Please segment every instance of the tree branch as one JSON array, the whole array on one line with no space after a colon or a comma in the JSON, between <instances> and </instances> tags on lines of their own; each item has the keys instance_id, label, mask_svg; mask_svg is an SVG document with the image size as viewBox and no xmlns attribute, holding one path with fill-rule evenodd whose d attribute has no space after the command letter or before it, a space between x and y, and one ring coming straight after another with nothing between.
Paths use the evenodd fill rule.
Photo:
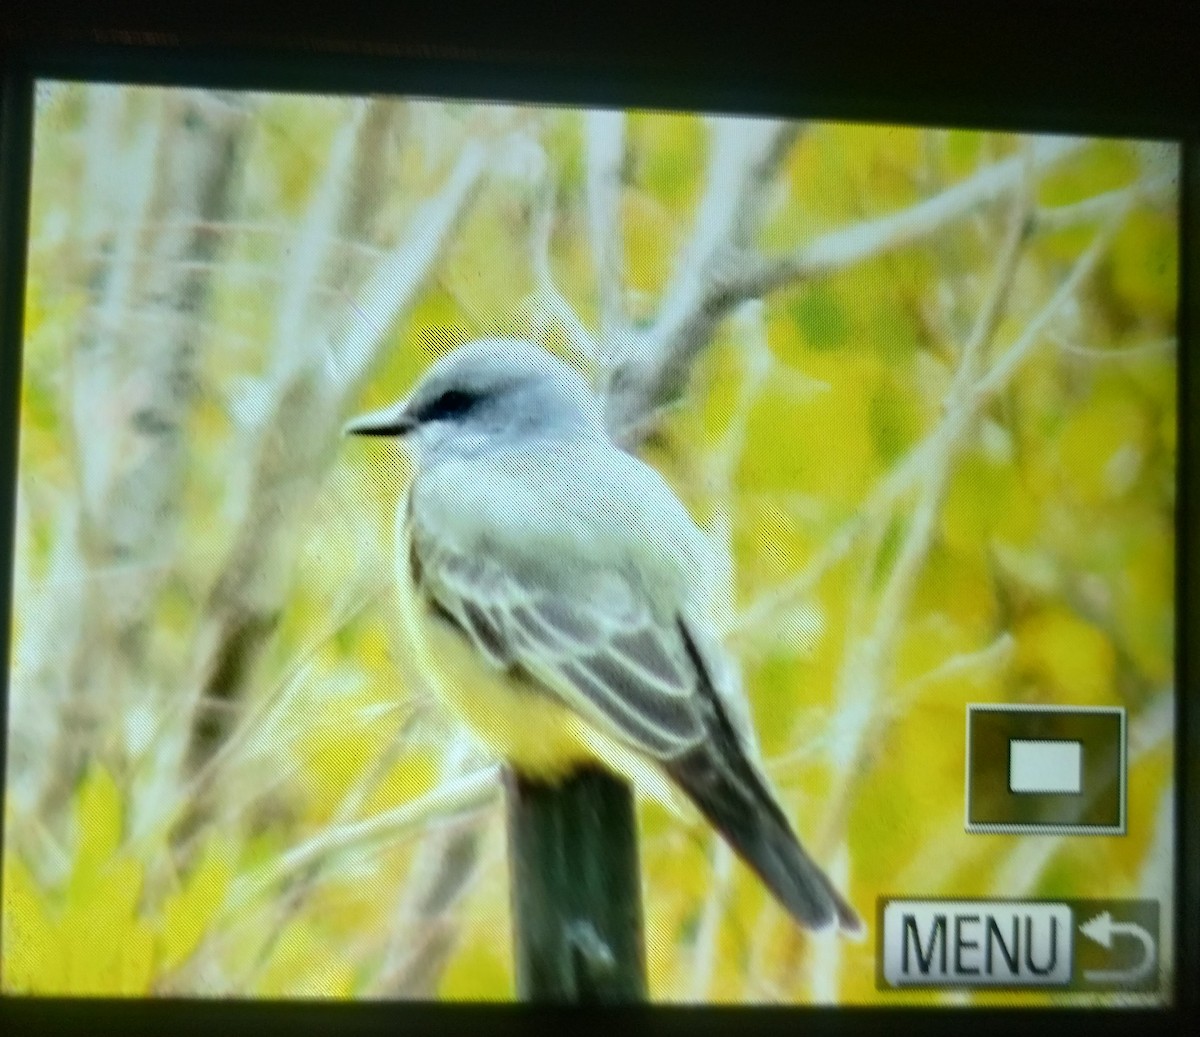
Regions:
<instances>
[{"instance_id":1,"label":"tree branch","mask_svg":"<svg viewBox=\"0 0 1200 1037\"><path fill-rule=\"evenodd\" d=\"M826 572L845 558L862 533L876 517L887 513L904 494L908 492L932 463L934 440L932 436L917 444L871 491L852 517L830 536L796 576L781 586L763 594L740 614L728 634L735 641L746 638L757 625L769 622L776 613L793 606L810 595ZM1063 305L1092 272L1137 199L1127 196L1111 214L1106 228L1099 233L1053 297L1034 318L1000 361L972 387L968 404L947 416L955 425L942 434L950 436L959 434L961 424L973 420L984 404L1010 380Z\"/></svg>"},{"instance_id":2,"label":"tree branch","mask_svg":"<svg viewBox=\"0 0 1200 1037\"><path fill-rule=\"evenodd\" d=\"M292 315L304 308L299 302L284 309L278 327L279 363L274 373L273 408L262 429L254 429L256 457L246 509L228 559L215 585L198 644L193 683L200 702L239 701L252 669L276 624L285 598L300 515L333 459L344 412L388 347L387 332L425 283L478 188L484 172L486 150L480 142L468 141L441 191L416 209L400 241L388 252L345 313L337 314L323 330L298 332ZM385 126L369 112L352 127L351 161L335 162L318 192L305 241L320 257L297 259L313 274L329 262L319 245L339 238L335 224L345 217L324 198L355 199L358 189L346 190L346 177L379 176L373 158ZM201 710L194 719L186 769L196 771L226 738L231 725L221 714ZM287 334L302 334L308 349L281 337Z\"/></svg>"},{"instance_id":3,"label":"tree branch","mask_svg":"<svg viewBox=\"0 0 1200 1037\"><path fill-rule=\"evenodd\" d=\"M608 379L607 410L609 428L617 442L633 446L649 432L659 411L681 395L696 359L707 349L716 328L732 307L749 297L735 290L737 274L761 222L766 191L800 131L799 123L717 119L712 122L710 159L704 194L696 215L693 231L650 329L629 335Z\"/></svg>"},{"instance_id":4,"label":"tree branch","mask_svg":"<svg viewBox=\"0 0 1200 1037\"><path fill-rule=\"evenodd\" d=\"M599 306L599 340L602 359L609 369L623 349L627 323L623 284L624 270L620 212L623 164L625 157L625 113L621 111L590 111L585 115L587 212L590 243L595 265Z\"/></svg>"},{"instance_id":5,"label":"tree branch","mask_svg":"<svg viewBox=\"0 0 1200 1037\"><path fill-rule=\"evenodd\" d=\"M1037 208L1032 215L1033 231L1039 233L1048 233L1085 225L1108 216L1115 210L1131 204L1148 203L1152 205L1166 205L1178 197L1178 177L1173 175L1161 175L1142 179L1127 187L1105 192L1075 203L1065 205Z\"/></svg>"},{"instance_id":6,"label":"tree branch","mask_svg":"<svg viewBox=\"0 0 1200 1037\"><path fill-rule=\"evenodd\" d=\"M1025 159L1019 155L986 167L937 195L898 212L826 234L787 255L762 261L759 265L746 267L733 290L744 296L762 295L798 281L829 274L926 237L1011 191L1021 181ZM1078 138L1053 137L1039 139L1033 143L1031 160L1034 173L1043 172L1075 155L1087 142Z\"/></svg>"},{"instance_id":7,"label":"tree branch","mask_svg":"<svg viewBox=\"0 0 1200 1037\"><path fill-rule=\"evenodd\" d=\"M412 865L392 924L392 934L381 968L372 981L372 989L391 997L432 999L458 935L458 919L453 911L476 876L482 823L487 814L484 809L499 800L501 788L499 764L477 769L476 749L467 736L453 742L443 760L438 799L446 798L465 823L428 831ZM463 816L464 809L474 812L472 816Z\"/></svg>"},{"instance_id":8,"label":"tree branch","mask_svg":"<svg viewBox=\"0 0 1200 1037\"><path fill-rule=\"evenodd\" d=\"M125 161L112 157L112 140L93 140L85 183L100 193L94 202L113 221L109 233L113 248L96 261L91 279L97 307L76 344L71 359L70 403L79 492L78 541L86 568L121 572L118 581L88 581L81 591L71 645L54 648L70 660L58 759L47 770L43 809L52 815L79 777L87 755L100 747L98 709L126 713L122 696L154 690L158 680L146 657L146 642L159 593L174 567L182 490L189 465L185 423L198 387L202 340L198 333L211 297L213 260L222 240L204 228L230 215L239 183L239 160L249 124L241 104L224 95L189 92L163 100L159 117ZM102 90L90 99L106 113L100 124L111 127L120 116L119 96ZM105 747L116 770L123 768L126 748L119 737ZM162 319L148 332L138 319L146 304L156 307ZM116 191L133 199L133 210L118 216L110 193Z\"/></svg>"},{"instance_id":9,"label":"tree branch","mask_svg":"<svg viewBox=\"0 0 1200 1037\"><path fill-rule=\"evenodd\" d=\"M238 879L232 890L225 910L231 916L239 913L258 900L276 885L290 878L295 872L325 863L337 857L390 845L430 826L486 809L500 799L499 765L493 764L472 770L455 779L443 783L424 796L369 818L328 829L292 848L250 874Z\"/></svg>"}]
</instances>

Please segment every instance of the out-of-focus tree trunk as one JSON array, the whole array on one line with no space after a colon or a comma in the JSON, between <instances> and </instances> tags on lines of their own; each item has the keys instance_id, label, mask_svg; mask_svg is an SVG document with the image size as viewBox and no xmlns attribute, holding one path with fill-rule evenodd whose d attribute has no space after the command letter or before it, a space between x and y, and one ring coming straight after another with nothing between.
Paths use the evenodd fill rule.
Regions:
<instances>
[{"instance_id":1,"label":"out-of-focus tree trunk","mask_svg":"<svg viewBox=\"0 0 1200 1037\"><path fill-rule=\"evenodd\" d=\"M92 577L83 582L69 645L54 646L66 662L57 738L42 794L42 811L54 818L91 756L98 753L118 772L126 761L119 726L103 714L115 711L119 718L136 695L164 686L145 656L154 609L175 562L180 497L187 474L187 420L195 397L213 279L222 239L214 228L231 219L236 208L243 150L251 124L243 103L230 95L191 92L165 97L157 117L129 155L116 146L127 95L100 89L91 96L96 109L88 156L87 201L112 214L89 275L89 312L70 358L69 424L80 492L76 522L78 566Z\"/></svg>"},{"instance_id":2,"label":"out-of-focus tree trunk","mask_svg":"<svg viewBox=\"0 0 1200 1037\"><path fill-rule=\"evenodd\" d=\"M232 547L215 583L198 633L191 680L195 700L184 763L185 775L201 776L236 724L256 664L274 630L287 595L304 514L335 456L346 411L387 351L387 330L417 297L483 180L485 146L469 140L441 190L417 206L402 237L368 274L356 278L332 246L345 235L357 239L378 237L378 196L390 179L385 150L391 135L400 130L406 107L399 101L369 101L338 140L295 247L285 295L277 317L273 368L268 375L266 416L249 437L245 449L254 460L250 487ZM175 833L181 843L212 815L211 785L202 779ZM317 308L315 286L331 284L350 301L323 316Z\"/></svg>"}]
</instances>

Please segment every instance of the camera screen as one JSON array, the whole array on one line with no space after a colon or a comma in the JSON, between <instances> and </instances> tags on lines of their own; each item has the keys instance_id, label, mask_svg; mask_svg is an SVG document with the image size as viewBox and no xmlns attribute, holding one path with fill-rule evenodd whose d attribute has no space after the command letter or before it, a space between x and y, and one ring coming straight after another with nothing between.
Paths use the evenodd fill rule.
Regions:
<instances>
[{"instance_id":1,"label":"camera screen","mask_svg":"<svg viewBox=\"0 0 1200 1037\"><path fill-rule=\"evenodd\" d=\"M1175 873L1175 544L1179 147L1163 142L389 96L328 96L42 81L36 93L11 571L0 984L5 994L506 1001L538 995L529 949L548 930L566 932L551 967L636 976L651 1003L1155 1006L1171 1002ZM594 778L631 813L596 823Z\"/></svg>"}]
</instances>

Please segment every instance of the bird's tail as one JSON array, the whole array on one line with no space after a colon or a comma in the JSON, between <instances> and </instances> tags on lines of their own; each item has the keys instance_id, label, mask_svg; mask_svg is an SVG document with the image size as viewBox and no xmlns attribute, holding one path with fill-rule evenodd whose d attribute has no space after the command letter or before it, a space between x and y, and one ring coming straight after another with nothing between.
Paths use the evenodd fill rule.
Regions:
<instances>
[{"instance_id":1,"label":"bird's tail","mask_svg":"<svg viewBox=\"0 0 1200 1037\"><path fill-rule=\"evenodd\" d=\"M803 926L820 930L835 922L843 930L854 933L862 931L862 921L801 844L763 779L734 740L720 739L703 743L668 764L667 771L734 850L759 876L786 910Z\"/></svg>"}]
</instances>

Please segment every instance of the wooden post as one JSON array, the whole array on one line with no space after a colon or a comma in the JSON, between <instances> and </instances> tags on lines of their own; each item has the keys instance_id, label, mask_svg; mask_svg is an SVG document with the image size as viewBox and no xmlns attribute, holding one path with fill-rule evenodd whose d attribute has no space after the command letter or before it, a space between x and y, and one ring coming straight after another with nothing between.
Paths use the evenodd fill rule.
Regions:
<instances>
[{"instance_id":1,"label":"wooden post","mask_svg":"<svg viewBox=\"0 0 1200 1037\"><path fill-rule=\"evenodd\" d=\"M517 993L522 1001L586 1004L626 1004L644 1001L646 994L639 864L633 794L626 782L597 770L586 770L555 786L533 782L509 770L506 774L507 807Z\"/></svg>"}]
</instances>

